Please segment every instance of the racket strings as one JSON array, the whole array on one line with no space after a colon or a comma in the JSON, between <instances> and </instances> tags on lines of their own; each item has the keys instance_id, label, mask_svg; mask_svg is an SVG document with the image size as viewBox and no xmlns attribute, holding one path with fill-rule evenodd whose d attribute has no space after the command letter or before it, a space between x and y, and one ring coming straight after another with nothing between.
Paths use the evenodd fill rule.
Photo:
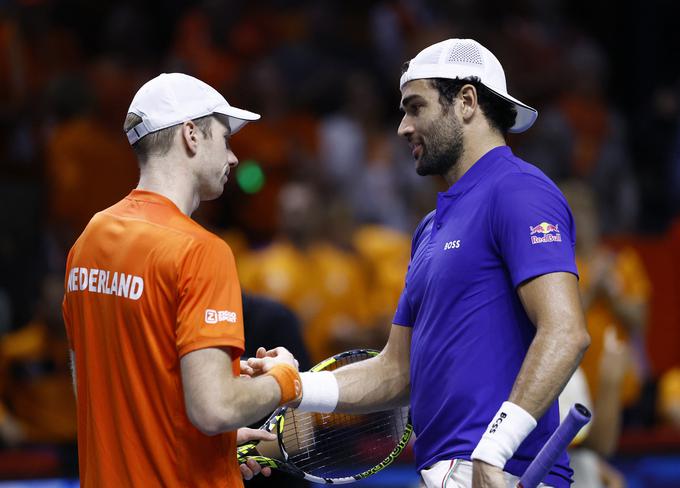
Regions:
<instances>
[{"instance_id":1,"label":"racket strings","mask_svg":"<svg viewBox=\"0 0 680 488\"><path fill-rule=\"evenodd\" d=\"M331 477L345 473L344 466L373 466L385 459L402 437L407 424L407 408L363 416L361 421L357 421L357 416L338 414L324 415L326 422L318 422L319 415L289 413L291 424L284 432L284 440L291 462L304 471L320 477Z\"/></svg>"},{"instance_id":2,"label":"racket strings","mask_svg":"<svg viewBox=\"0 0 680 488\"><path fill-rule=\"evenodd\" d=\"M289 455L289 461L304 472L323 478L331 478L348 475L348 466L354 466L354 474L357 466L368 467L377 465L389 455L400 440L408 423L408 408L404 407L382 412L359 415L353 415L337 413L326 414L300 413L294 410L288 410L285 415L285 428L283 434L283 443ZM339 359L324 370L330 370L371 357L367 352Z\"/></svg>"},{"instance_id":3,"label":"racket strings","mask_svg":"<svg viewBox=\"0 0 680 488\"><path fill-rule=\"evenodd\" d=\"M324 433L317 435L313 432L296 437L284 436L284 445L286 445L290 455L299 455L302 451L307 453L321 449L337 449L346 445L349 436L346 431L333 431L328 433ZM361 433L362 438L369 437L371 441L377 443L383 442L400 439L404 429L400 429L389 423L385 423L366 426L365 430Z\"/></svg>"}]
</instances>

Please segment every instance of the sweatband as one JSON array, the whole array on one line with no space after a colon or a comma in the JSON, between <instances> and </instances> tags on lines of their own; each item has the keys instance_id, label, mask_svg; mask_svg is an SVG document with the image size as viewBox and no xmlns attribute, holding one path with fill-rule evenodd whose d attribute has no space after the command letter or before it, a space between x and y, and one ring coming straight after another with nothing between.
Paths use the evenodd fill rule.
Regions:
<instances>
[{"instance_id":1,"label":"sweatband","mask_svg":"<svg viewBox=\"0 0 680 488\"><path fill-rule=\"evenodd\" d=\"M339 388L337 380L334 374L329 371L322 371L318 372L305 372L300 375L302 380L303 390L303 394L301 402L297 410L304 412L308 412L329 413L334 411L337 405L339 396Z\"/></svg>"},{"instance_id":2,"label":"sweatband","mask_svg":"<svg viewBox=\"0 0 680 488\"><path fill-rule=\"evenodd\" d=\"M523 441L536 426L537 422L531 415L519 406L513 403L505 401L487 428L480 441L472 453L471 458L475 460L479 460L502 469Z\"/></svg>"},{"instance_id":3,"label":"sweatband","mask_svg":"<svg viewBox=\"0 0 680 488\"><path fill-rule=\"evenodd\" d=\"M299 398L302 392L302 384L299 373L296 368L288 364L276 364L265 374L273 376L279 385L281 392L281 397L279 405L283 405Z\"/></svg>"}]
</instances>

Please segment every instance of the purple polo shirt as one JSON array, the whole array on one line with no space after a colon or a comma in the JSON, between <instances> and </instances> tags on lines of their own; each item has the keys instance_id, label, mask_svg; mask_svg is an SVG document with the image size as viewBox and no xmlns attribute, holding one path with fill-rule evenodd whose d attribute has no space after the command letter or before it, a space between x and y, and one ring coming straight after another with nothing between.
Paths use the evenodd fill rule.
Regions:
<instances>
[{"instance_id":1,"label":"purple polo shirt","mask_svg":"<svg viewBox=\"0 0 680 488\"><path fill-rule=\"evenodd\" d=\"M411 259L394 323L413 328L411 348L411 411L417 438L415 444L416 463L420 471L438 461L456 458L468 459L499 406L508 398L535 332L515 289L526 280L552 272L577 273L574 256L575 232L573 219L566 200L554 183L535 167L514 156L508 146L493 148L474 164L447 192L439 194L436 210L423 219L413 237ZM520 476L559 424L558 406L556 400L505 466L505 471ZM565 452L543 481L558 488L569 487L572 472Z\"/></svg>"}]
</instances>

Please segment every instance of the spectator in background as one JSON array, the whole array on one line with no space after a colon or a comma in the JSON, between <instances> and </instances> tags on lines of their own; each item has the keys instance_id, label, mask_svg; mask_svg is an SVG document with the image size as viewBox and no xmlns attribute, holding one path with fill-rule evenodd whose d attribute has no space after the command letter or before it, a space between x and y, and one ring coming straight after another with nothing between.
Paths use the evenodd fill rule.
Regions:
<instances>
[{"instance_id":1,"label":"spectator in background","mask_svg":"<svg viewBox=\"0 0 680 488\"><path fill-rule=\"evenodd\" d=\"M291 95L278 67L272 60L264 59L256 64L244 79L247 85L246 90L252 101L251 105L262 115L262 123L255 125L233 142L234 150L241 155L242 167L249 161L255 161L260 165L264 173L264 184L258 192L248 193L239 190L229 193L224 209L228 209L233 222L243 228L251 241L257 243L267 242L273 238L277 229L277 213L272 211L276 206L281 189L292 175L302 173L311 166L316 149L316 119L308 113L292 110L289 105Z\"/></svg>"},{"instance_id":2,"label":"spectator in background","mask_svg":"<svg viewBox=\"0 0 680 488\"><path fill-rule=\"evenodd\" d=\"M592 187L597 207L600 230L604 235L634 229L638 212L638 190L632 170L632 166L626 141L626 128L623 120L610 104L604 89L607 72L606 58L597 45L581 40L567 51L562 91L553 105L544 110L532 137L526 138L519 152L528 160L536 163L548 176L557 181L574 177L588 183Z\"/></svg>"},{"instance_id":3,"label":"spectator in background","mask_svg":"<svg viewBox=\"0 0 680 488\"><path fill-rule=\"evenodd\" d=\"M8 446L25 443L54 443L67 445L76 443L76 416L68 354L68 346L61 314L61 302L63 294L62 276L48 275L43 280L41 298L34 316L30 322L14 331L0 337L0 442Z\"/></svg>"},{"instance_id":4,"label":"spectator in background","mask_svg":"<svg viewBox=\"0 0 680 488\"><path fill-rule=\"evenodd\" d=\"M192 73L199 78L223 91L233 91L236 85L241 67L241 61L227 45L229 33L234 32L235 25L239 20L243 5L239 5L235 2L200 2L179 18L175 28L173 45L171 49L169 63L180 72Z\"/></svg>"},{"instance_id":5,"label":"spectator in background","mask_svg":"<svg viewBox=\"0 0 680 488\"><path fill-rule=\"evenodd\" d=\"M640 397L641 384L649 379L649 371L645 343L647 309L651 288L647 275L640 258L633 248L627 247L617 251L605 245L601 239L601 229L597 203L593 190L583 183L571 180L563 183L561 187L571 207L578 230L576 245L576 260L580 278L579 284L589 332L591 337L591 344L584 356L581 364L587 379L591 395L597 402L602 374L602 357L605 352L606 331L613 327L616 336L630 346L633 356L622 381L622 403L624 407L629 407L636 403Z\"/></svg>"},{"instance_id":6,"label":"spectator in background","mask_svg":"<svg viewBox=\"0 0 680 488\"><path fill-rule=\"evenodd\" d=\"M280 224L279 236L269 246L253 252L239 260L239 274L243 288L247 292L263 294L281 302L292 308L303 322L303 334L313 362L317 362L343 350L355 347L368 347L376 344L370 322L365 278L361 264L355 253L342 248L327 238L324 229L334 226L325 210L329 207L328 199L323 204L316 189L306 183L290 183L283 188L279 196Z\"/></svg>"},{"instance_id":7,"label":"spectator in background","mask_svg":"<svg viewBox=\"0 0 680 488\"><path fill-rule=\"evenodd\" d=\"M411 158L391 126L387 128L385 122L385 108L375 78L364 72L356 72L347 77L344 87L344 99L341 109L325 117L319 125L319 157L324 173L337 192L347 196L353 212L359 222L381 224L400 231L411 232L417 223L417 217L434 205L432 198L426 199L432 204L423 209L423 195L432 195L431 181L419 179L412 169Z\"/></svg>"},{"instance_id":8,"label":"spectator in background","mask_svg":"<svg viewBox=\"0 0 680 488\"><path fill-rule=\"evenodd\" d=\"M390 324L399 300L404 283L404 278L410 258L411 242L410 235L385 226L370 224L361 226L352 234L352 244L363 264L366 274L370 314L373 322L378 330L384 324Z\"/></svg>"},{"instance_id":9,"label":"spectator in background","mask_svg":"<svg viewBox=\"0 0 680 488\"><path fill-rule=\"evenodd\" d=\"M135 80L120 66L109 60L102 60L92 66L90 77L69 75L54 79L50 87L49 95L55 123L50 132L46 147L47 206L50 225L62 255L60 265L68 249L93 215L117 202L119 197L135 185L139 175L134 157L125 140L120 134L120 127L110 125L110 120L119 120L133 91L129 84Z\"/></svg>"},{"instance_id":10,"label":"spectator in background","mask_svg":"<svg viewBox=\"0 0 680 488\"><path fill-rule=\"evenodd\" d=\"M680 367L675 367L664 373L659 382L659 394L658 403L659 413L663 421L667 424L680 429Z\"/></svg>"},{"instance_id":11,"label":"spectator in background","mask_svg":"<svg viewBox=\"0 0 680 488\"><path fill-rule=\"evenodd\" d=\"M562 420L574 403L580 403L588 407L593 413L592 421L581 430L572 443L569 451L571 467L574 471L574 479L573 488L617 488L626 486L622 476L607 460L615 453L621 428L622 408L621 401L621 389L630 358L629 349L624 342L617 339L615 330L611 328L605 333L604 349L601 359L598 398L592 399L588 388L588 384L582 369L578 368L565 387L560 397L560 411Z\"/></svg>"}]
</instances>

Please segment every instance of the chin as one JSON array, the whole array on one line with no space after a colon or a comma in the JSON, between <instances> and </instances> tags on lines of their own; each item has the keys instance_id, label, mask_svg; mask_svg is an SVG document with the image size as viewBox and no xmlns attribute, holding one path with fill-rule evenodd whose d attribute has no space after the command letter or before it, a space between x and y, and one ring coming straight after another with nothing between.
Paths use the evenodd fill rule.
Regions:
<instances>
[{"instance_id":1,"label":"chin","mask_svg":"<svg viewBox=\"0 0 680 488\"><path fill-rule=\"evenodd\" d=\"M426 164L424 164L421 160L417 160L415 168L416 172L419 176L428 176L434 174L433 170L434 169L429 166Z\"/></svg>"},{"instance_id":2,"label":"chin","mask_svg":"<svg viewBox=\"0 0 680 488\"><path fill-rule=\"evenodd\" d=\"M212 190L213 191L205 192L202 196L201 201L209 201L214 200L218 198L223 194L224 189L222 186L221 188Z\"/></svg>"}]
</instances>

